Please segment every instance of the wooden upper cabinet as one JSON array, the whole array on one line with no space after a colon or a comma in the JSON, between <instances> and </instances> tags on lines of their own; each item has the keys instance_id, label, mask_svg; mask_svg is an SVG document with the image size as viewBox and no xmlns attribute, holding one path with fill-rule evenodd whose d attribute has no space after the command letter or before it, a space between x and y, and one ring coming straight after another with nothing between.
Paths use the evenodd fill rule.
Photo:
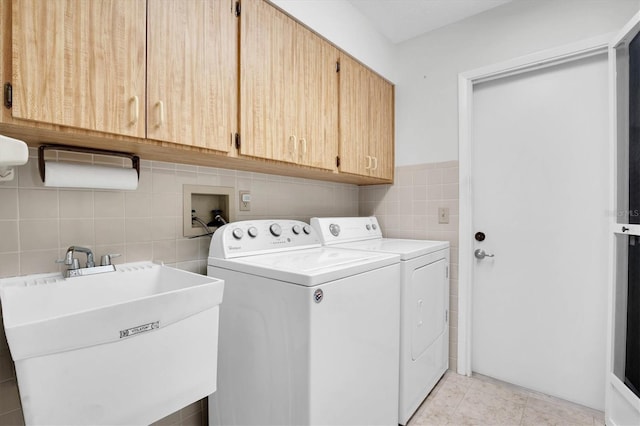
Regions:
<instances>
[{"instance_id":1,"label":"wooden upper cabinet","mask_svg":"<svg viewBox=\"0 0 640 426\"><path fill-rule=\"evenodd\" d=\"M394 161L394 89L392 85L381 77L347 55L341 53L340 64L340 168L340 172L379 178L389 181L393 181Z\"/></svg>"},{"instance_id":2,"label":"wooden upper cabinet","mask_svg":"<svg viewBox=\"0 0 640 426\"><path fill-rule=\"evenodd\" d=\"M240 124L242 141L240 151L242 155L306 165L329 170L335 169L338 135L338 79L335 67L338 57L338 50L321 38L263 0L245 0L242 4L240 39L240 103L241 107Z\"/></svg>"},{"instance_id":3,"label":"wooden upper cabinet","mask_svg":"<svg viewBox=\"0 0 640 426\"><path fill-rule=\"evenodd\" d=\"M331 170L336 169L336 158L338 154L339 131L338 124L338 77L336 68L339 58L339 51L333 46L306 28L299 25L296 34L296 59L294 63L297 96L296 100L298 143L298 162L308 166Z\"/></svg>"},{"instance_id":4,"label":"wooden upper cabinet","mask_svg":"<svg viewBox=\"0 0 640 426\"><path fill-rule=\"evenodd\" d=\"M238 70L237 39L238 20L234 14L233 2L226 0L148 0L147 72L147 138L212 149L225 152L230 150L233 135L237 132L237 74Z\"/></svg>"},{"instance_id":5,"label":"wooden upper cabinet","mask_svg":"<svg viewBox=\"0 0 640 426\"><path fill-rule=\"evenodd\" d=\"M12 34L13 98L12 117L17 118L118 134L141 137L145 135L144 111L145 107L145 43L146 0L113 0L91 1L57 0L14 0L12 4Z\"/></svg>"},{"instance_id":6,"label":"wooden upper cabinet","mask_svg":"<svg viewBox=\"0 0 640 426\"><path fill-rule=\"evenodd\" d=\"M373 163L370 175L381 179L392 180L394 175L394 86L374 73L370 81L371 102L370 115L371 130L370 139L370 154L373 158Z\"/></svg>"},{"instance_id":7,"label":"wooden upper cabinet","mask_svg":"<svg viewBox=\"0 0 640 426\"><path fill-rule=\"evenodd\" d=\"M295 129L294 70L294 34L296 23L263 0L244 0L242 4L242 10L240 22L240 101L241 109L240 116L241 154L249 156L289 162L296 162L294 151L296 143Z\"/></svg>"},{"instance_id":8,"label":"wooden upper cabinet","mask_svg":"<svg viewBox=\"0 0 640 426\"><path fill-rule=\"evenodd\" d=\"M340 111L340 141L339 145L340 157L340 171L360 175L367 175L372 166L369 153L369 136L371 123L369 116L369 108L370 98L369 89L370 71L347 55L341 55L340 62L340 101L339 105Z\"/></svg>"}]
</instances>

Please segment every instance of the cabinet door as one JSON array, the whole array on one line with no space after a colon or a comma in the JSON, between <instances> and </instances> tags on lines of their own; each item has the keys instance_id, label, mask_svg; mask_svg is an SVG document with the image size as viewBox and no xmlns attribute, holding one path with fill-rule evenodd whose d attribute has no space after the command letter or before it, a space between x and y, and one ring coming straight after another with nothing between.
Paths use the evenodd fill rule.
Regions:
<instances>
[{"instance_id":1,"label":"cabinet door","mask_svg":"<svg viewBox=\"0 0 640 426\"><path fill-rule=\"evenodd\" d=\"M145 70L145 44L146 0L113 0L93 1L71 0L14 0L12 10L13 100L12 115L17 118L112 133L141 137L145 136L144 112Z\"/></svg>"},{"instance_id":2,"label":"cabinet door","mask_svg":"<svg viewBox=\"0 0 640 426\"><path fill-rule=\"evenodd\" d=\"M394 158L394 91L393 86L381 77L343 53L340 60L340 172L377 177L388 180L393 180Z\"/></svg>"},{"instance_id":3,"label":"cabinet door","mask_svg":"<svg viewBox=\"0 0 640 426\"><path fill-rule=\"evenodd\" d=\"M369 114L370 94L369 87L370 71L347 55L341 54L340 60L339 93L339 132L340 171L360 175L368 175L372 164L369 153L370 118Z\"/></svg>"},{"instance_id":4,"label":"cabinet door","mask_svg":"<svg viewBox=\"0 0 640 426\"><path fill-rule=\"evenodd\" d=\"M212 0L148 0L147 75L147 138L229 152L233 133L237 132L237 21L230 1Z\"/></svg>"},{"instance_id":5,"label":"cabinet door","mask_svg":"<svg viewBox=\"0 0 640 426\"><path fill-rule=\"evenodd\" d=\"M299 133L298 137L299 163L316 168L332 170L336 169L336 157L338 153L338 74L335 68L339 58L339 53L336 48L303 26L298 25L296 33L296 58L294 71L296 79L295 89L296 93L297 116Z\"/></svg>"},{"instance_id":6,"label":"cabinet door","mask_svg":"<svg viewBox=\"0 0 640 426\"><path fill-rule=\"evenodd\" d=\"M371 73L370 84L370 92L371 96L370 107L370 154L373 158L373 163L370 175L384 179L392 180L394 172L394 87L388 82L377 75Z\"/></svg>"},{"instance_id":7,"label":"cabinet door","mask_svg":"<svg viewBox=\"0 0 640 426\"><path fill-rule=\"evenodd\" d=\"M299 132L297 128L295 88L294 58L295 54L294 35L297 23L267 3L261 0L250 0L242 2L242 9L240 37L241 41L240 62L240 102L241 106L240 123L242 142L239 154L250 156L288 162L297 162Z\"/></svg>"}]
</instances>

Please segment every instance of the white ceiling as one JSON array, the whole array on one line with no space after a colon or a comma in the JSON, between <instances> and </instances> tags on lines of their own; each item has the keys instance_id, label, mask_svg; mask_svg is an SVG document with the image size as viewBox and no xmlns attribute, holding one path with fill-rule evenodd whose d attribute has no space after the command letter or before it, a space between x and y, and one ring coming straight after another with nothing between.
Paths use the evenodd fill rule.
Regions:
<instances>
[{"instance_id":1,"label":"white ceiling","mask_svg":"<svg viewBox=\"0 0 640 426\"><path fill-rule=\"evenodd\" d=\"M369 19L378 30L394 43L398 43L487 10L512 1L513 0L349 0L364 16Z\"/></svg>"}]
</instances>

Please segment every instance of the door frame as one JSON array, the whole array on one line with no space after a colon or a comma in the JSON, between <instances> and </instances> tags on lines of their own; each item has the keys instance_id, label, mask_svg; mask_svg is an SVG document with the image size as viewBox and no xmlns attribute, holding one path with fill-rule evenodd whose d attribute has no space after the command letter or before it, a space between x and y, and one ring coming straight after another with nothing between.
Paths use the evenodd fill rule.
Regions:
<instances>
[{"instance_id":1,"label":"door frame","mask_svg":"<svg viewBox=\"0 0 640 426\"><path fill-rule=\"evenodd\" d=\"M472 166L473 154L472 122L473 112L473 85L481 83L545 68L601 54L607 54L612 34L606 34L600 36L546 50L507 61L461 73L458 77L459 151L459 263L457 369L458 374L471 376L472 318L473 246L473 180L474 174ZM608 275L612 274L612 260L608 259ZM609 201L610 212L614 209L613 198ZM613 180L608 187L613 187Z\"/></svg>"}]
</instances>

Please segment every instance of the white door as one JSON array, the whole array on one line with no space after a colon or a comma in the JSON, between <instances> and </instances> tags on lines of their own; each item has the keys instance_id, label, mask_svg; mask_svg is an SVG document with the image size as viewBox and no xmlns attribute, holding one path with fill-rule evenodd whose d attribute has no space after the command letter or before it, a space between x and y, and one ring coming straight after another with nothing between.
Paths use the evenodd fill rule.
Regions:
<instances>
[{"instance_id":1,"label":"white door","mask_svg":"<svg viewBox=\"0 0 640 426\"><path fill-rule=\"evenodd\" d=\"M608 220L607 216L609 181L608 152L608 83L606 54L600 54L473 85L471 127L471 192L473 233L484 232L485 241L473 241L473 248L496 256L473 260L471 287L471 371L599 409L604 409L604 394L607 298Z\"/></svg>"}]
</instances>

